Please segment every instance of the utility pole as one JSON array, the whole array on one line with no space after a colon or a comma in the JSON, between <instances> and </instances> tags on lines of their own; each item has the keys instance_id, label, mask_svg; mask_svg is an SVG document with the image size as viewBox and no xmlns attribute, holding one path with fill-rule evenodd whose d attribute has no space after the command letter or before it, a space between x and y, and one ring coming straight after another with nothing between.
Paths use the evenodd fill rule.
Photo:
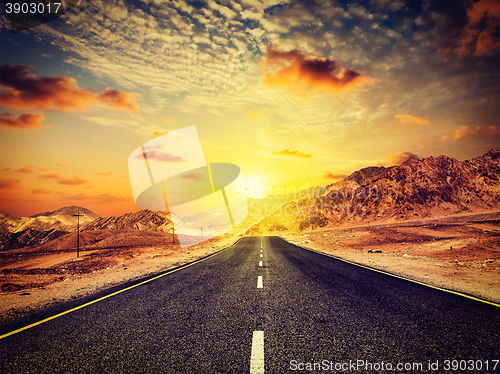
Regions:
<instances>
[{"instance_id":1,"label":"utility pole","mask_svg":"<svg viewBox=\"0 0 500 374\"><path fill-rule=\"evenodd\" d=\"M77 220L77 257L79 257L79 218L84 216L82 213L80 216L79 211L80 210L77 210L77 214L73 216L77 216L78 217Z\"/></svg>"},{"instance_id":2,"label":"utility pole","mask_svg":"<svg viewBox=\"0 0 500 374\"><path fill-rule=\"evenodd\" d=\"M175 228L173 225L172 230L172 243L175 243Z\"/></svg>"}]
</instances>

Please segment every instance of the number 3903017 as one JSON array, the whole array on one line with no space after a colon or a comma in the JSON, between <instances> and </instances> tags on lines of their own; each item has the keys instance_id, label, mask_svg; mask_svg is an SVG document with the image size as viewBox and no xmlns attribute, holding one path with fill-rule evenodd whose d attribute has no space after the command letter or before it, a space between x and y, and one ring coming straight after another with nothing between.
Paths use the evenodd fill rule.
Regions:
<instances>
[{"instance_id":1,"label":"number 3903017","mask_svg":"<svg viewBox=\"0 0 500 374\"><path fill-rule=\"evenodd\" d=\"M13 13L17 14L20 13L26 14L29 13L33 14L52 13L58 13L59 9L63 14L64 10L61 7L61 3L49 3L45 4L40 2L40 3L35 2L29 3L6 3L6 13L10 14Z\"/></svg>"}]
</instances>

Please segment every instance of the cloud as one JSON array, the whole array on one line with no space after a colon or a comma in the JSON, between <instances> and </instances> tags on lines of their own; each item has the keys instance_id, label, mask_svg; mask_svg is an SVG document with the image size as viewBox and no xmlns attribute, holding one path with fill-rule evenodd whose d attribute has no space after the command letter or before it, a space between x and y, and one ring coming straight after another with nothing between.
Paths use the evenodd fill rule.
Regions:
<instances>
[{"instance_id":1,"label":"cloud","mask_svg":"<svg viewBox=\"0 0 500 374\"><path fill-rule=\"evenodd\" d=\"M30 165L28 165L20 169L15 170L15 171L23 173L33 173L34 171L34 167Z\"/></svg>"},{"instance_id":2,"label":"cloud","mask_svg":"<svg viewBox=\"0 0 500 374\"><path fill-rule=\"evenodd\" d=\"M21 180L17 179L4 178L0 178L0 189L10 189L17 188L18 186L21 182Z\"/></svg>"},{"instance_id":3,"label":"cloud","mask_svg":"<svg viewBox=\"0 0 500 374\"><path fill-rule=\"evenodd\" d=\"M63 177L58 173L52 173L50 174L43 174L38 176L37 178L40 179L52 179L61 180Z\"/></svg>"},{"instance_id":4,"label":"cloud","mask_svg":"<svg viewBox=\"0 0 500 374\"><path fill-rule=\"evenodd\" d=\"M264 118L263 116L252 110L249 110L247 114L248 117L254 120L259 121L263 120Z\"/></svg>"},{"instance_id":5,"label":"cloud","mask_svg":"<svg viewBox=\"0 0 500 374\"><path fill-rule=\"evenodd\" d=\"M478 126L474 128L469 126L462 125L462 126L454 131L453 140L457 140L465 137L471 135L476 135L474 136L480 135L484 136L493 135L500 135L500 125L492 125L483 128Z\"/></svg>"},{"instance_id":6,"label":"cloud","mask_svg":"<svg viewBox=\"0 0 500 374\"><path fill-rule=\"evenodd\" d=\"M409 159L413 159L420 160L420 157L413 153L409 152L398 152L390 155L389 155L387 159L382 162L378 162L378 166L389 166L400 165L409 160Z\"/></svg>"},{"instance_id":7,"label":"cloud","mask_svg":"<svg viewBox=\"0 0 500 374\"><path fill-rule=\"evenodd\" d=\"M78 87L76 79L69 77L34 77L28 66L6 64L0 67L0 84L5 88L0 94L0 100L4 106L17 109L31 109L68 111L86 108L90 104L97 104L106 105L111 108L132 112L138 112L139 105L136 101L141 95L133 92L126 93L108 88L99 93L92 90Z\"/></svg>"},{"instance_id":8,"label":"cloud","mask_svg":"<svg viewBox=\"0 0 500 374\"><path fill-rule=\"evenodd\" d=\"M203 174L191 172L191 173L186 174L182 175L182 177L180 178L187 179L197 181L204 181L205 179Z\"/></svg>"},{"instance_id":9,"label":"cloud","mask_svg":"<svg viewBox=\"0 0 500 374\"><path fill-rule=\"evenodd\" d=\"M51 190L47 190L42 188L36 188L32 190L32 193L35 194L51 194L55 192Z\"/></svg>"},{"instance_id":10,"label":"cloud","mask_svg":"<svg viewBox=\"0 0 500 374\"><path fill-rule=\"evenodd\" d=\"M457 45L454 52L460 56L473 51L475 56L486 55L492 53L498 53L499 43L498 27L499 23L500 3L498 0L481 0L477 2L473 2L471 7L467 11L468 22L462 32L461 36L457 41Z\"/></svg>"},{"instance_id":11,"label":"cloud","mask_svg":"<svg viewBox=\"0 0 500 374\"><path fill-rule=\"evenodd\" d=\"M164 117L163 120L164 118L165 122L170 123L176 122L175 121L173 117Z\"/></svg>"},{"instance_id":12,"label":"cloud","mask_svg":"<svg viewBox=\"0 0 500 374\"><path fill-rule=\"evenodd\" d=\"M177 156L166 153L164 153L158 150L148 150L147 152L147 156L148 160L154 160L164 162L174 163L187 162L187 160L180 156ZM143 159L143 154L136 156L137 159Z\"/></svg>"},{"instance_id":13,"label":"cloud","mask_svg":"<svg viewBox=\"0 0 500 374\"><path fill-rule=\"evenodd\" d=\"M324 176L322 177L325 179L343 179L347 177L349 175L339 174L334 174L330 172L325 172Z\"/></svg>"},{"instance_id":14,"label":"cloud","mask_svg":"<svg viewBox=\"0 0 500 374\"><path fill-rule=\"evenodd\" d=\"M397 120L398 118L401 122L406 123L428 124L429 124L429 116L427 115L425 119L420 117L406 114L397 114L393 117Z\"/></svg>"},{"instance_id":15,"label":"cloud","mask_svg":"<svg viewBox=\"0 0 500 374\"><path fill-rule=\"evenodd\" d=\"M82 185L87 183L88 181L77 176L75 176L71 179L62 178L58 183L60 184L69 185Z\"/></svg>"},{"instance_id":16,"label":"cloud","mask_svg":"<svg viewBox=\"0 0 500 374\"><path fill-rule=\"evenodd\" d=\"M490 134L495 135L500 135L500 126L498 125L492 125L488 127Z\"/></svg>"},{"instance_id":17,"label":"cloud","mask_svg":"<svg viewBox=\"0 0 500 374\"><path fill-rule=\"evenodd\" d=\"M58 180L59 185L60 184L67 185L82 185L87 183L88 181L77 176L75 176L71 179L68 179L63 177L58 173L50 173L52 174L47 174L39 175L38 178L41 179L53 179Z\"/></svg>"},{"instance_id":18,"label":"cloud","mask_svg":"<svg viewBox=\"0 0 500 374\"><path fill-rule=\"evenodd\" d=\"M114 173L112 172L104 172L102 173L96 173L96 175L98 175L102 177L106 177L114 175Z\"/></svg>"},{"instance_id":19,"label":"cloud","mask_svg":"<svg viewBox=\"0 0 500 374\"><path fill-rule=\"evenodd\" d=\"M454 140L457 140L471 134L472 132L472 130L467 126L464 125L459 128L455 130L454 135Z\"/></svg>"},{"instance_id":20,"label":"cloud","mask_svg":"<svg viewBox=\"0 0 500 374\"><path fill-rule=\"evenodd\" d=\"M66 201L70 200L74 200L83 201L81 200L93 201L103 203L110 203L125 202L133 200L129 197L114 196L107 193L99 194L92 195L83 193L74 194L70 194L55 192L58 194L62 195L60 199Z\"/></svg>"},{"instance_id":21,"label":"cloud","mask_svg":"<svg viewBox=\"0 0 500 374\"><path fill-rule=\"evenodd\" d=\"M65 201L72 200L84 200L95 201L105 203L126 202L131 200L131 197L126 197L114 196L107 193L97 194L93 195L82 193L75 194L71 194L66 192L60 191L47 190L42 188L36 188L31 191L34 195L35 194L60 195L60 199Z\"/></svg>"},{"instance_id":22,"label":"cloud","mask_svg":"<svg viewBox=\"0 0 500 374\"><path fill-rule=\"evenodd\" d=\"M155 131L153 134L154 137L158 137L167 134L165 133Z\"/></svg>"},{"instance_id":23,"label":"cloud","mask_svg":"<svg viewBox=\"0 0 500 374\"><path fill-rule=\"evenodd\" d=\"M272 153L275 155L290 156L304 158L310 158L313 156L310 154L308 154L300 152L297 150L290 151L287 147L286 149L285 149L281 151L276 151Z\"/></svg>"},{"instance_id":24,"label":"cloud","mask_svg":"<svg viewBox=\"0 0 500 374\"><path fill-rule=\"evenodd\" d=\"M308 91L314 89L335 93L345 91L355 87L374 83L372 79L362 75L348 68L343 68L334 60L311 56L307 57L300 51L296 49L284 52L278 50L276 47L268 46L266 58L261 64L264 69L273 68L278 70L264 75L264 83L267 87L276 88L282 87L298 95L303 95Z\"/></svg>"},{"instance_id":25,"label":"cloud","mask_svg":"<svg viewBox=\"0 0 500 374\"><path fill-rule=\"evenodd\" d=\"M19 169L13 169L9 167L2 169L2 171L13 171L23 173L33 173L34 171L34 167L30 165L28 165L24 167Z\"/></svg>"},{"instance_id":26,"label":"cloud","mask_svg":"<svg viewBox=\"0 0 500 374\"><path fill-rule=\"evenodd\" d=\"M40 114L30 113L26 113L22 114L17 117L8 116L4 116L5 112L0 115L0 126L11 128L21 129L45 128L50 126L45 126L41 123L44 119L44 116Z\"/></svg>"}]
</instances>

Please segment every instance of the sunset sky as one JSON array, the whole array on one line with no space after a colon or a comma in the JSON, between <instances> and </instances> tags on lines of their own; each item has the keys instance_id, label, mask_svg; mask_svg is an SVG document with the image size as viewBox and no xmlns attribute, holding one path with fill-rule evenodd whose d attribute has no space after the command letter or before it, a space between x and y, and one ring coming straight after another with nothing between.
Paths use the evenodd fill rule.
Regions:
<instances>
[{"instance_id":1,"label":"sunset sky","mask_svg":"<svg viewBox=\"0 0 500 374\"><path fill-rule=\"evenodd\" d=\"M14 33L1 3L0 138L0 210L15 216L27 216L69 205L83 206L102 216L118 215L139 210L134 203L128 172L128 158L132 151L160 134L195 125L207 162L226 162L238 165L251 196L259 197L286 189L328 185L365 166L401 164L412 154L422 157L445 155L462 160L480 156L492 148L500 148L500 91L499 4L498 0L462 1L311 1L247 0L169 1L159 0L113 1L82 1L63 17L25 31Z\"/></svg>"}]
</instances>

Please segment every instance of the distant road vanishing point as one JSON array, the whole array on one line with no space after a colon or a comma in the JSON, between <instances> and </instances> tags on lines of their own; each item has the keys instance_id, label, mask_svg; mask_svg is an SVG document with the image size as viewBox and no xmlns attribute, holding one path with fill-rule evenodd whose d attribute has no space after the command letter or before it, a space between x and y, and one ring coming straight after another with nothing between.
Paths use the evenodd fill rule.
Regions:
<instances>
[{"instance_id":1,"label":"distant road vanishing point","mask_svg":"<svg viewBox=\"0 0 500 374\"><path fill-rule=\"evenodd\" d=\"M112 295L86 304L64 304L0 327L0 373L204 373L381 372L447 372L492 372L500 357L500 306L433 288L302 249L277 237L247 237L217 254L187 266L161 274L146 281L127 284ZM62 315L41 323L37 323L58 313ZM32 323L30 329L17 330Z\"/></svg>"}]
</instances>

